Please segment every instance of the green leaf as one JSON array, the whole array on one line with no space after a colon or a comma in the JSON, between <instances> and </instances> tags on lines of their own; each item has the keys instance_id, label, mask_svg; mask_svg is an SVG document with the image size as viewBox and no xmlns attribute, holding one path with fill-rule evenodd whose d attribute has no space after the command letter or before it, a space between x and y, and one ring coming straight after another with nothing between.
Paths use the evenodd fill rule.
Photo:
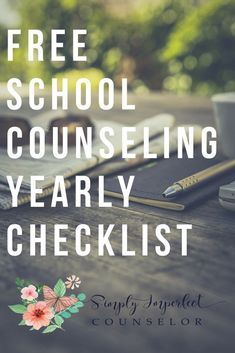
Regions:
<instances>
[{"instance_id":1,"label":"green leaf","mask_svg":"<svg viewBox=\"0 0 235 353\"><path fill-rule=\"evenodd\" d=\"M56 315L54 318L55 322L58 326L61 326L63 324L64 320L60 315Z\"/></svg>"},{"instance_id":2,"label":"green leaf","mask_svg":"<svg viewBox=\"0 0 235 353\"><path fill-rule=\"evenodd\" d=\"M38 285L37 288L37 292L40 294L43 290L43 285Z\"/></svg>"},{"instance_id":3,"label":"green leaf","mask_svg":"<svg viewBox=\"0 0 235 353\"><path fill-rule=\"evenodd\" d=\"M87 298L86 297L85 293L81 293L79 294L78 294L77 298L81 300L82 301L83 301Z\"/></svg>"},{"instance_id":4,"label":"green leaf","mask_svg":"<svg viewBox=\"0 0 235 353\"><path fill-rule=\"evenodd\" d=\"M49 325L47 328L42 331L42 333L44 333L45 334L54 332L58 327L55 325Z\"/></svg>"},{"instance_id":5,"label":"green leaf","mask_svg":"<svg viewBox=\"0 0 235 353\"><path fill-rule=\"evenodd\" d=\"M79 312L79 309L75 306L73 306L69 308L70 313L74 314Z\"/></svg>"},{"instance_id":6,"label":"green leaf","mask_svg":"<svg viewBox=\"0 0 235 353\"><path fill-rule=\"evenodd\" d=\"M62 279L59 279L56 284L54 288L54 290L57 296L61 297L65 295L66 291L66 288L65 284Z\"/></svg>"},{"instance_id":7,"label":"green leaf","mask_svg":"<svg viewBox=\"0 0 235 353\"><path fill-rule=\"evenodd\" d=\"M84 303L80 301L79 301L74 305L78 308L80 308L84 307Z\"/></svg>"},{"instance_id":8,"label":"green leaf","mask_svg":"<svg viewBox=\"0 0 235 353\"><path fill-rule=\"evenodd\" d=\"M21 279L17 277L15 281L16 285L20 287L24 285L24 280Z\"/></svg>"},{"instance_id":9,"label":"green leaf","mask_svg":"<svg viewBox=\"0 0 235 353\"><path fill-rule=\"evenodd\" d=\"M21 320L18 325L18 326L22 326L26 325L25 322L25 320Z\"/></svg>"},{"instance_id":10,"label":"green leaf","mask_svg":"<svg viewBox=\"0 0 235 353\"><path fill-rule=\"evenodd\" d=\"M65 311L60 314L63 318L67 319L71 317L71 314L69 312Z\"/></svg>"},{"instance_id":11,"label":"green leaf","mask_svg":"<svg viewBox=\"0 0 235 353\"><path fill-rule=\"evenodd\" d=\"M27 310L26 306L25 306L21 304L15 304L17 305L12 305L8 306L9 308L9 309L18 314L22 314Z\"/></svg>"},{"instance_id":12,"label":"green leaf","mask_svg":"<svg viewBox=\"0 0 235 353\"><path fill-rule=\"evenodd\" d=\"M25 281L24 280L17 277L15 281L17 289L18 289L20 292L22 288L25 287Z\"/></svg>"}]
</instances>

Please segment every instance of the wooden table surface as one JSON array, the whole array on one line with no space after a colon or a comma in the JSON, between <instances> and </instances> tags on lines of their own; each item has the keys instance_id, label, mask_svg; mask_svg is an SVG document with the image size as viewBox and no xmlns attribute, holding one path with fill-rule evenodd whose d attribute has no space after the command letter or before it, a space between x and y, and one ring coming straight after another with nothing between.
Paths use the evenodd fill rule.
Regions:
<instances>
[{"instance_id":1,"label":"wooden table surface","mask_svg":"<svg viewBox=\"0 0 235 353\"><path fill-rule=\"evenodd\" d=\"M234 264L235 222L234 214L226 211L220 207L216 196L197 207L181 213L132 205L129 209L123 209L118 203L109 209L99 209L95 196L91 208L74 208L73 203L73 190L69 191L70 205L68 209L59 208L51 209L48 202L45 209L31 209L28 205L12 210L0 212L1 246L0 262L1 266L0 285L1 295L1 314L0 327L2 352L13 353L54 353L127 352L166 353L177 352L190 353L199 352L228 353L234 351L234 316L235 268ZM102 294L109 300L123 300L130 294L137 298L146 298L151 294L157 299L175 299L189 292L192 297L201 293L208 308L187 310L171 309L164 318L164 325L157 325L157 319L161 317L160 313L154 308L145 313L138 312L136 318L153 317L154 323L148 327L143 321L141 327L133 326L126 310L119 316L129 320L126 326L120 326L111 309L93 310L89 301L77 317L67 321L65 326L66 332L61 331L52 335L42 335L17 326L17 316L8 310L7 305L16 303L18 299L14 283L17 276L34 280L52 285L60 277L64 278L71 273L78 274L82 281L81 290L87 294L88 300L94 294ZM178 123L196 123L204 126L214 124L211 104L208 98L194 97L178 97L160 94L150 94L141 96L131 96L131 101L136 103L136 112L122 112L120 106L120 98L118 94L116 107L110 112L100 112L95 104L89 113L93 118L115 120L127 125L132 125L144 118L163 112L175 114ZM120 246L121 224L128 224L130 244L132 248L141 250L141 224L147 223L152 237L150 247L156 246L153 240L154 228L161 223L166 223L173 229L170 236L171 254L166 257L158 257L152 250L148 257L142 257L139 250L138 256L128 258L120 256ZM47 224L47 257L29 257L29 227L30 223ZM97 224L116 224L112 237L112 246L117 255L113 257L97 257ZM19 223L24 231L23 237L24 255L17 257L10 257L6 252L6 228L12 223ZM81 223L85 223L90 226L92 234L91 238L92 254L83 258L76 256L74 249L74 228ZM53 253L53 226L56 222L69 224L68 241L70 256L54 258ZM175 225L182 222L193 224L193 229L188 237L189 257L181 257L180 253L181 239ZM36 112L31 112L26 101L20 114L34 117ZM185 317L190 318L190 323L187 327L180 324L180 320ZM106 327L104 323L105 318L113 318L114 324ZM91 322L92 318L100 318L100 326L93 326ZM194 326L196 316L202 318L202 326ZM169 325L170 316L176 325Z\"/></svg>"}]
</instances>

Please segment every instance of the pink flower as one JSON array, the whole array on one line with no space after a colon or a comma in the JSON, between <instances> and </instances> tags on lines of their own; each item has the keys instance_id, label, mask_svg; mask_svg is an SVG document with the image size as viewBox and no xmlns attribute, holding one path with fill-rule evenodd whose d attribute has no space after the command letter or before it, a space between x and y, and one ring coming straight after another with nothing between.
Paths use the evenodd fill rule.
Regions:
<instances>
[{"instance_id":1,"label":"pink flower","mask_svg":"<svg viewBox=\"0 0 235 353\"><path fill-rule=\"evenodd\" d=\"M37 294L36 287L33 285L29 285L28 287L24 287L21 291L22 295L21 296L22 299L26 300L31 301L37 298L38 296L38 292Z\"/></svg>"},{"instance_id":2,"label":"pink flower","mask_svg":"<svg viewBox=\"0 0 235 353\"><path fill-rule=\"evenodd\" d=\"M81 282L80 278L74 275L70 275L72 276L67 277L67 281L65 283L67 288L70 289L74 290L76 286L77 289L80 286Z\"/></svg>"},{"instance_id":3,"label":"pink flower","mask_svg":"<svg viewBox=\"0 0 235 353\"><path fill-rule=\"evenodd\" d=\"M24 319L26 325L29 326L33 326L34 329L37 330L44 326L48 326L50 324L50 320L55 316L52 312L51 308L49 308L45 302L41 301L37 302L37 303L28 305L27 310L23 315L23 321Z\"/></svg>"}]
</instances>

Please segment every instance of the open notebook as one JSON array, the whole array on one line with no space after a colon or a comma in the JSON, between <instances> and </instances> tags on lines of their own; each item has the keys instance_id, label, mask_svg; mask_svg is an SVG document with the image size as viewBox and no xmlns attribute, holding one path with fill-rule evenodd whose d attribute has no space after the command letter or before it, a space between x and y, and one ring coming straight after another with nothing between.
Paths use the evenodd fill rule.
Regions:
<instances>
[{"instance_id":1,"label":"open notebook","mask_svg":"<svg viewBox=\"0 0 235 353\"><path fill-rule=\"evenodd\" d=\"M130 196L130 201L160 208L182 211L188 207L207 199L213 194L217 192L220 186L234 180L235 171L212 180L205 184L173 199L167 199L162 196L162 193L165 189L176 181L182 179L199 171L207 168L222 161L219 159L208 160L199 155L193 159L184 158L179 160L176 156L172 157L168 160L161 160L146 165L134 170L131 170L122 174L127 181L130 175L135 175L135 178ZM118 198L122 198L122 195L117 177L115 177L106 179L105 186L105 194L112 197Z\"/></svg>"},{"instance_id":2,"label":"open notebook","mask_svg":"<svg viewBox=\"0 0 235 353\"><path fill-rule=\"evenodd\" d=\"M46 146L46 154L42 159L36 160L31 158L29 152L29 146L23 147L23 157L17 160L11 160L8 156L6 150L0 148L0 156L1 160L0 167L0 209L7 209L11 208L12 200L5 176L9 175L13 177L15 183L19 175L24 175L24 180L20 190L20 194L18 198L18 206L30 202L30 179L31 175L41 175L45 177L43 181L37 183L38 187L43 188L43 193L36 198L42 198L52 194L54 186L55 175L62 175L66 180L66 187L69 188L74 184L74 175L83 173L85 171L96 166L105 161L98 153L99 149L103 146L99 137L99 130L103 127L110 126L114 131L115 135L108 137L114 148L114 156L120 155L122 148L122 136L121 131L122 125L118 123L110 121L95 121L96 131L96 137L93 143L92 158L86 160L85 156L78 159L76 157L75 148L70 147L68 156L64 160L54 159L52 152L52 147L49 145ZM144 126L150 126L150 135L154 136L162 133L165 125L171 127L174 123L174 116L166 114L160 114L157 116L143 120L136 125L136 132L134 138L135 145L142 143ZM59 112L46 112L47 115L43 114L31 120L36 124L44 127L45 121L59 116Z\"/></svg>"}]
</instances>

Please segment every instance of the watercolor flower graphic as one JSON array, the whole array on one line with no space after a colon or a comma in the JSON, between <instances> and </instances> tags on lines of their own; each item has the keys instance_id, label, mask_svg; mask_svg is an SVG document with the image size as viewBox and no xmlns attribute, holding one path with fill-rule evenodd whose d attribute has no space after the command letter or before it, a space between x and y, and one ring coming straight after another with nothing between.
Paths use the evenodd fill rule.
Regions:
<instances>
[{"instance_id":1,"label":"watercolor flower graphic","mask_svg":"<svg viewBox=\"0 0 235 353\"><path fill-rule=\"evenodd\" d=\"M25 287L21 289L21 298L25 300L32 301L37 298L38 298L37 288L33 285L29 285L28 287Z\"/></svg>"},{"instance_id":2,"label":"watercolor flower graphic","mask_svg":"<svg viewBox=\"0 0 235 353\"><path fill-rule=\"evenodd\" d=\"M49 325L51 320L54 316L53 312L52 312L51 308L49 308L45 302L41 301L38 302L34 304L29 304L26 311L23 315L23 321L24 319L26 325L28 326L32 326L35 330L39 330L41 327Z\"/></svg>"},{"instance_id":3,"label":"watercolor flower graphic","mask_svg":"<svg viewBox=\"0 0 235 353\"><path fill-rule=\"evenodd\" d=\"M30 331L34 330L38 331L43 328L41 332L45 334L51 333L58 329L65 331L64 330L63 325L66 319L71 318L74 314L78 314L81 308L83 308L86 297L84 293L71 294L66 291L80 287L81 281L77 275L71 275L66 278L66 282L59 278L57 281L53 288L52 288L45 284L42 285L36 284L31 281L17 278L16 281L16 286L20 293L21 303L8 306L10 310L17 314L20 314L22 318L18 325L21 326L30 326Z\"/></svg>"},{"instance_id":4,"label":"watercolor flower graphic","mask_svg":"<svg viewBox=\"0 0 235 353\"><path fill-rule=\"evenodd\" d=\"M80 288L79 287L81 283L81 282L80 278L75 275L70 275L72 276L67 277L67 281L65 283L67 288L73 290L76 288Z\"/></svg>"}]
</instances>

